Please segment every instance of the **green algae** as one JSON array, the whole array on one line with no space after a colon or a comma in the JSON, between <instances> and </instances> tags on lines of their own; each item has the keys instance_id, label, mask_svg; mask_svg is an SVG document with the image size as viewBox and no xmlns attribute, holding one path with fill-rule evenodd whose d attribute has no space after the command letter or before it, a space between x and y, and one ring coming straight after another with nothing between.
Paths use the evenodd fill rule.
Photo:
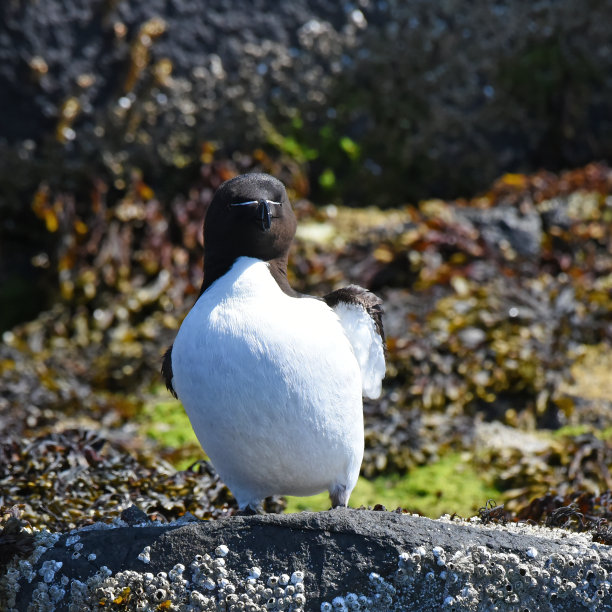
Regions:
<instances>
[{"instance_id":1,"label":"green algae","mask_svg":"<svg viewBox=\"0 0 612 612\"><path fill-rule=\"evenodd\" d=\"M473 516L481 505L489 498L501 499L501 493L459 453L450 453L434 463L415 468L405 475L394 474L389 476L380 476L371 480L360 478L350 500L352 507L383 505L390 509L400 507L435 519L445 513L456 513L463 516ZM304 510L321 511L329 508L329 499L326 493L306 498L289 497L286 512L299 512Z\"/></svg>"},{"instance_id":2,"label":"green algae","mask_svg":"<svg viewBox=\"0 0 612 612\"><path fill-rule=\"evenodd\" d=\"M156 395L153 401L145 404L137 418L140 431L162 449L166 459L179 471L186 469L194 463L206 457L191 426L189 419L181 403L176 400L160 401Z\"/></svg>"},{"instance_id":3,"label":"green algae","mask_svg":"<svg viewBox=\"0 0 612 612\"><path fill-rule=\"evenodd\" d=\"M596 428L591 425L583 425L577 424L575 425L568 425L560 428L552 432L552 437L556 439L561 438L574 438L576 437L590 434L599 439L604 441L612 439L612 427L607 427L601 430Z\"/></svg>"},{"instance_id":4,"label":"green algae","mask_svg":"<svg viewBox=\"0 0 612 612\"><path fill-rule=\"evenodd\" d=\"M187 415L179 401L172 400L146 405L139 419L145 423L145 434L151 438L166 446L171 446L176 447L188 444L198 444L197 438L194 433Z\"/></svg>"}]
</instances>

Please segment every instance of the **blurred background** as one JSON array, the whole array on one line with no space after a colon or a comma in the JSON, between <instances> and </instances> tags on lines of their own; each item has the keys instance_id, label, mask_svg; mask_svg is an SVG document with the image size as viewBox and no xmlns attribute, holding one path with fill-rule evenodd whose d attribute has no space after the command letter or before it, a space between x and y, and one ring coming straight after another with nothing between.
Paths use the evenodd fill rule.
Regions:
<instances>
[{"instance_id":1,"label":"blurred background","mask_svg":"<svg viewBox=\"0 0 612 612\"><path fill-rule=\"evenodd\" d=\"M269 172L285 182L300 222L290 269L293 286L318 296L353 281L371 289L385 300L389 365L382 400L366 403L366 454L353 504L398 506L434 517L444 512L472 516L491 499L504 506L508 516L537 520L572 502L583 516L610 518L612 446L612 170L612 1L606 0L435 2L420 0L297 1L282 3L260 0L45 1L7 0L0 5L0 500L4 512L16 503L29 522L61 529L116 515L133 502L163 521L191 512L205 518L233 511L234 501L203 457L179 403L172 401L158 376L161 356L196 297L201 282L203 217L216 187L227 178L253 170ZM270 500L269 509L326 508L321 498Z\"/></svg>"}]
</instances>

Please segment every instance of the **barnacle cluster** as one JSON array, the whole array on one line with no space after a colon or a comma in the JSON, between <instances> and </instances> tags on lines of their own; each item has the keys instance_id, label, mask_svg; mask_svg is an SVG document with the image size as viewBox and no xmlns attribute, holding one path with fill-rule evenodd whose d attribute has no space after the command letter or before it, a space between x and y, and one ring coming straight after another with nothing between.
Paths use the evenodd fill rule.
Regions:
<instances>
[{"instance_id":1,"label":"barnacle cluster","mask_svg":"<svg viewBox=\"0 0 612 612\"><path fill-rule=\"evenodd\" d=\"M58 583L50 586L63 566L62 562L50 560L44 562L36 572L35 566L46 551L54 546L60 538L60 534L44 530L33 532L34 538L33 542L34 546L32 554L26 559L18 559L11 563L3 574L0 574L0 605L11 609L16 605L16 601L20 588L19 581L23 579L30 583L35 579L39 579L39 585L32 598L35 602L35 610L54 609L54 604L62 598L65 593L65 587L68 581L64 578L60 578ZM27 528L27 532L33 531Z\"/></svg>"},{"instance_id":2,"label":"barnacle cluster","mask_svg":"<svg viewBox=\"0 0 612 612\"><path fill-rule=\"evenodd\" d=\"M449 553L441 546L434 546L428 550L421 546L409 552L400 552L396 572L384 577L374 571L369 574L369 585L364 593L348 593L321 604L321 612L360 610L375 612L407 609L416 602L438 605L439 609L460 612L483 609L513 610L518 609L535 612L545 605L553 609L573 610L579 607L595 611L612 593L612 585L596 548L588 545L577 556L576 551L566 554L556 553L547 558L540 556L536 548L528 548L523 554L495 552L485 546L479 545Z\"/></svg>"},{"instance_id":3,"label":"barnacle cluster","mask_svg":"<svg viewBox=\"0 0 612 612\"><path fill-rule=\"evenodd\" d=\"M397 554L395 571L364 565L361 579L343 594L334 582L325 584L326 599L318 605L323 612L361 610L375 612L387 612L411 609L417 604L457 612L485 609L514 610L597 610L612 598L612 583L607 569L610 557L608 548L592 541L589 535L514 523L501 526L492 522L484 524L478 517L462 522L447 515L440 519L443 534L447 524L458 530L480 528L473 536L457 533L459 544L432 542L394 553L395 547L389 547L389 555ZM152 558L149 546L123 571L114 571L103 565L92 564L89 574L80 580L70 576L71 568L52 558L55 544L70 550L82 544L86 531L126 526L120 520L114 525L99 524L71 532L58 544L59 536L45 532L35 533L35 551L29 558L13 561L0 579L0 606L13 612L21 589L28 585L32 606L38 611L50 611L59 605L73 612L104 609L213 611L264 610L300 611L313 608L313 595L308 589L309 576L303 570L280 567L277 561L270 563L254 557L244 558L242 551L222 543L194 555L191 560L165 567L161 558ZM512 551L502 542L513 534L517 535ZM504 531L489 537L481 531ZM157 566L155 573L148 569L153 560Z\"/></svg>"},{"instance_id":4,"label":"barnacle cluster","mask_svg":"<svg viewBox=\"0 0 612 612\"><path fill-rule=\"evenodd\" d=\"M306 599L304 572L297 570L290 574L265 573L258 567L251 567L246 575L239 575L226 560L230 552L228 547L221 543L212 554L205 553L196 555L188 568L179 562L167 571L153 572L128 570L114 573L106 566L102 566L85 580L71 579L61 573L62 563L50 560L44 562L36 575L31 570L35 557L10 569L4 579L5 592L13 594L6 604L9 610L14 609L19 580L36 581L31 600L35 609L40 612L54 609L57 604L67 605L69 612L84 612L109 608L143 611L154 610L184 610L188 612L225 610L233 612L242 611L256 612L270 610L301 612L305 609ZM73 545L78 534L66 539L66 546ZM149 562L140 554L138 559L144 563Z\"/></svg>"}]
</instances>

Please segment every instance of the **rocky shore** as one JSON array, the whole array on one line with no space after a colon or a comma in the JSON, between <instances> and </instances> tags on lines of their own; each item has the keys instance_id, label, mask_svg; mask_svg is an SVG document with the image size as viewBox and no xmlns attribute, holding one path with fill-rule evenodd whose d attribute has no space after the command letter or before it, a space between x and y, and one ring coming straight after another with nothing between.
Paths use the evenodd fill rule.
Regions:
<instances>
[{"instance_id":1,"label":"rocky shore","mask_svg":"<svg viewBox=\"0 0 612 612\"><path fill-rule=\"evenodd\" d=\"M486 610L603 611L612 610L612 587L608 578L612 569L612 548L594 543L588 535L520 524L503 525L443 518L436 521L399 512L338 509L330 512L236 517L204 522L189 517L162 526L151 522L134 506L112 524L97 524L64 534L37 534L33 556L18 563L0 580L0 600L12 610L128 610L367 610L379 612L424 609L464 611Z\"/></svg>"}]
</instances>

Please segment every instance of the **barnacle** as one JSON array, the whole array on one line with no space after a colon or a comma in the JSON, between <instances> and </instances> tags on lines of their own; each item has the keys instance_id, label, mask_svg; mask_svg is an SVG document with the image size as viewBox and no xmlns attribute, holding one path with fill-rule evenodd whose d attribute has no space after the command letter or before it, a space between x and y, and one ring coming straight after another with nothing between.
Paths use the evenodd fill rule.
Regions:
<instances>
[{"instance_id":1,"label":"barnacle","mask_svg":"<svg viewBox=\"0 0 612 612\"><path fill-rule=\"evenodd\" d=\"M258 567L252 567L249 572L249 577L254 579L258 579L261 575L261 569Z\"/></svg>"},{"instance_id":2,"label":"barnacle","mask_svg":"<svg viewBox=\"0 0 612 612\"><path fill-rule=\"evenodd\" d=\"M279 579L277 575L272 575L268 577L267 583L266 583L268 587L277 587L275 586L279 583Z\"/></svg>"},{"instance_id":3,"label":"barnacle","mask_svg":"<svg viewBox=\"0 0 612 612\"><path fill-rule=\"evenodd\" d=\"M279 577L278 584L281 586L285 586L289 583L290 579L289 575L285 574L281 574Z\"/></svg>"},{"instance_id":4,"label":"barnacle","mask_svg":"<svg viewBox=\"0 0 612 612\"><path fill-rule=\"evenodd\" d=\"M526 550L526 552L527 556L534 559L537 558L538 554L539 554L537 550L533 547L531 547Z\"/></svg>"},{"instance_id":5,"label":"barnacle","mask_svg":"<svg viewBox=\"0 0 612 612\"><path fill-rule=\"evenodd\" d=\"M228 547L222 544L218 546L215 550L215 555L219 557L224 557L228 554L229 550Z\"/></svg>"},{"instance_id":6,"label":"barnacle","mask_svg":"<svg viewBox=\"0 0 612 612\"><path fill-rule=\"evenodd\" d=\"M292 573L290 578L291 584L296 585L303 582L304 578L304 574L301 570L297 570Z\"/></svg>"},{"instance_id":7,"label":"barnacle","mask_svg":"<svg viewBox=\"0 0 612 612\"><path fill-rule=\"evenodd\" d=\"M44 582L49 583L54 579L56 572L63 566L62 562L48 560L43 563L38 573L42 576Z\"/></svg>"},{"instance_id":8,"label":"barnacle","mask_svg":"<svg viewBox=\"0 0 612 612\"><path fill-rule=\"evenodd\" d=\"M150 563L150 546L146 546L140 554L139 552L138 559L141 561L145 563Z\"/></svg>"}]
</instances>

